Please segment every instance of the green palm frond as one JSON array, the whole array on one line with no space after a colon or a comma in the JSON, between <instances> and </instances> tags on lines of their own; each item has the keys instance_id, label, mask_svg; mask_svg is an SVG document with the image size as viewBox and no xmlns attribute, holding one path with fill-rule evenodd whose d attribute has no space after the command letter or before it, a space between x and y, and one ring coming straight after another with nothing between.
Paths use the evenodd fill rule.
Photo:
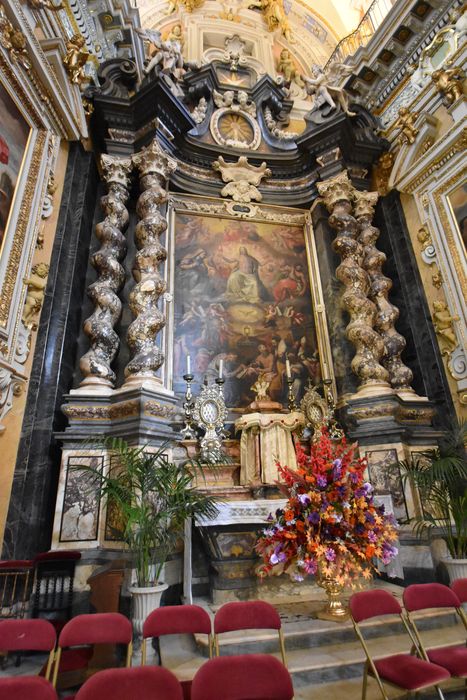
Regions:
<instances>
[{"instance_id":1,"label":"green palm frond","mask_svg":"<svg viewBox=\"0 0 467 700\"><path fill-rule=\"evenodd\" d=\"M151 453L147 445L134 447L122 439L108 437L99 444L111 454L102 472L91 467L78 467L90 474L90 487L98 490L100 496L119 511L123 525L122 537L134 555L138 585L151 585L151 569L156 566L155 581L159 576L162 568L176 542L183 534L185 521L189 518L201 517L209 519L217 514L215 498L193 486L194 474L203 474L203 465L193 460L177 464L166 458L167 443Z\"/></svg>"}]
</instances>

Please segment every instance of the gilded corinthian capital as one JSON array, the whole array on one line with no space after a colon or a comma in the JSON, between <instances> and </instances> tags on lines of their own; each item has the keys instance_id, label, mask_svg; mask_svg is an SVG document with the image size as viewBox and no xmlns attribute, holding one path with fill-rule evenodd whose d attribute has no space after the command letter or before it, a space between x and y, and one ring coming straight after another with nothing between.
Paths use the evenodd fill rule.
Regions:
<instances>
[{"instance_id":1,"label":"gilded corinthian capital","mask_svg":"<svg viewBox=\"0 0 467 700\"><path fill-rule=\"evenodd\" d=\"M317 183L317 187L319 194L323 199L326 206L329 212L333 211L337 203L341 201L351 201L353 197L354 188L348 175L347 171L343 171L336 176L326 181Z\"/></svg>"},{"instance_id":2,"label":"gilded corinthian capital","mask_svg":"<svg viewBox=\"0 0 467 700\"><path fill-rule=\"evenodd\" d=\"M379 192L356 191L354 197L354 214L357 219L362 218L368 218L372 220L379 195Z\"/></svg>"},{"instance_id":3,"label":"gilded corinthian capital","mask_svg":"<svg viewBox=\"0 0 467 700\"><path fill-rule=\"evenodd\" d=\"M132 157L132 163L138 170L141 178L149 174L156 173L161 175L165 180L169 177L171 173L175 171L177 167L176 161L166 154L162 149L155 138L148 147L146 147Z\"/></svg>"},{"instance_id":4,"label":"gilded corinthian capital","mask_svg":"<svg viewBox=\"0 0 467 700\"><path fill-rule=\"evenodd\" d=\"M101 163L103 179L106 183L114 183L122 185L124 188L129 189L130 185L130 176L132 168L132 163L130 159L126 159L103 154L101 157Z\"/></svg>"}]
</instances>

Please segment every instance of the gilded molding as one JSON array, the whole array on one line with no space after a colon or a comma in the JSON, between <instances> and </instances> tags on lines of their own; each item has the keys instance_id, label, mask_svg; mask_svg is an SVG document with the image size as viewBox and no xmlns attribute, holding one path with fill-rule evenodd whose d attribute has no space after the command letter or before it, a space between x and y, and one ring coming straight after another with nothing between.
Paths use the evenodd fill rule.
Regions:
<instances>
[{"instance_id":1,"label":"gilded molding","mask_svg":"<svg viewBox=\"0 0 467 700\"><path fill-rule=\"evenodd\" d=\"M379 194L375 192L355 192L355 215L359 224L360 230L359 240L363 248L363 260L362 265L369 275L370 285L370 297L377 309L374 325L384 342L384 353L382 357L382 364L389 373L389 382L395 391L410 390L413 377L412 371L401 361L401 354L406 345L405 338L395 330L395 324L399 316L399 310L388 300L389 292L392 287L392 281L382 273L382 268L386 260L386 255L377 249L375 244L380 234L380 230L371 224Z\"/></svg>"},{"instance_id":2,"label":"gilded molding","mask_svg":"<svg viewBox=\"0 0 467 700\"><path fill-rule=\"evenodd\" d=\"M170 199L170 203L176 206L181 206L190 211L210 214L215 215L228 215L242 219L256 219L294 225L305 225L306 213L290 213L281 211L279 208L271 207L270 209L256 204L246 203L238 210L233 202L217 201L210 203L202 200L181 198L171 195Z\"/></svg>"},{"instance_id":3,"label":"gilded molding","mask_svg":"<svg viewBox=\"0 0 467 700\"><path fill-rule=\"evenodd\" d=\"M114 328L121 315L122 303L117 295L125 281L125 271L120 262L125 258L127 250L126 240L124 234L129 222L129 215L126 205L129 196L131 164L131 160L114 157L105 154L100 157L104 180L107 184L109 192L101 198L101 207L105 214L105 219L96 225L96 236L101 244L100 249L92 255L91 262L98 274L98 279L89 286L87 292L95 307L93 314L84 323L84 331L90 340L90 349L80 358L80 369L84 376L81 386L92 384L99 384L112 387L116 378L111 366L120 346L119 337Z\"/></svg>"},{"instance_id":4,"label":"gilded molding","mask_svg":"<svg viewBox=\"0 0 467 700\"><path fill-rule=\"evenodd\" d=\"M28 228L33 200L43 156L47 135L46 131L39 131L35 143L23 196L14 234L3 285L0 296L0 326L6 327L10 310L17 278L17 273L20 268L20 262L23 252L25 239Z\"/></svg>"},{"instance_id":5,"label":"gilded molding","mask_svg":"<svg viewBox=\"0 0 467 700\"><path fill-rule=\"evenodd\" d=\"M26 38L20 30L15 28L8 18L5 12L4 6L0 3L0 45L6 49L12 61L20 63L28 71L31 67L31 63L28 56L27 43Z\"/></svg>"},{"instance_id":6,"label":"gilded molding","mask_svg":"<svg viewBox=\"0 0 467 700\"><path fill-rule=\"evenodd\" d=\"M157 335L166 323L165 317L158 307L159 298L166 290L166 283L159 271L161 264L166 260L167 252L158 239L167 230L167 221L160 211L160 206L168 201L166 183L171 173L175 171L177 162L164 153L155 138L151 144L132 157L132 164L139 170L141 192L135 209L140 219L135 229L135 237L137 252L133 268L133 273L136 283L129 295L129 306L136 319L129 325L127 337L131 358L125 369L126 382L136 380L153 379L160 383L157 373L165 358L158 345Z\"/></svg>"}]
</instances>

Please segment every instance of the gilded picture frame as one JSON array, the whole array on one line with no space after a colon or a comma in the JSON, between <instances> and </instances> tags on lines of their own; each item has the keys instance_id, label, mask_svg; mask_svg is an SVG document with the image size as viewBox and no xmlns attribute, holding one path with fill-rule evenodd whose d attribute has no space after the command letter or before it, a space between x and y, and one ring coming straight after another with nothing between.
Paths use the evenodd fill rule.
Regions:
<instances>
[{"instance_id":1,"label":"gilded picture frame","mask_svg":"<svg viewBox=\"0 0 467 700\"><path fill-rule=\"evenodd\" d=\"M303 356L307 363L318 363L318 384L320 379L330 377L335 388L327 321L323 300L315 242L309 214L303 210L264 204L237 204L221 199L173 194L169 197L168 214L169 225L166 245L168 250L166 277L171 281L170 296L170 308L166 309L167 324L163 341L166 351L166 387L178 393L183 393L183 369L187 354L191 352L198 385L205 373L213 379L219 363L218 358L223 356L225 376L235 374L242 386L242 396L230 396L234 390L225 381L226 403L231 409L241 408L252 400L251 388L263 362L266 373L268 356L274 354L272 344L264 324L269 324L276 329L276 342L286 345L285 330L277 320L276 315L308 313L312 319L306 326L316 334L311 343L307 334L303 336ZM200 240L194 241L184 249L181 245L180 220L186 226L198 220L205 229L204 247L209 256L218 255L220 249L231 272L225 272L224 289L210 289L197 307L203 319L216 306L217 318L229 339L209 353L209 366L205 372L198 364L196 351L185 343L177 356L177 346L180 340L180 328L183 324L179 302L181 288L192 288L195 282L181 279L180 267L200 249ZM284 248L281 271L274 273L272 260L270 274L257 272L258 265L266 262L261 247L268 235L281 235L288 237L289 246L300 248L300 258L295 260L303 269L297 270L297 278L304 271L312 308L294 308L297 295L291 289L297 282L289 269L294 265L294 252ZM231 300L226 297L241 293L235 269L242 254L245 259L245 265L252 264L256 271L247 276L250 284L250 292L259 298L247 310L261 313L261 305L266 321L246 323L241 327L251 326L251 338L241 338L245 347L239 349L238 336L242 320L232 313L232 305L237 315L246 299ZM277 368L271 374L271 386L277 400L284 401L286 394L273 384L286 370L277 362ZM199 336L193 344L198 347L207 324L199 318ZM303 395L308 378L314 379L310 376L303 377L297 391ZM269 284L270 297L262 297L260 289ZM216 243L217 251L212 250L211 240L221 237L222 241ZM209 350L214 342L212 338L206 343L200 343ZM211 270L211 283L218 282L215 271ZM291 341L283 354L293 352ZM187 274L193 274L193 268L186 263ZM211 335L215 335L213 322L210 327ZM242 246L238 236L246 236ZM295 345L300 341L294 332ZM227 356L237 354L235 361ZM299 245L299 235L303 241L303 247ZM198 271L201 280L203 271ZM167 382L173 377L170 387ZM262 342L267 346L261 349Z\"/></svg>"}]
</instances>

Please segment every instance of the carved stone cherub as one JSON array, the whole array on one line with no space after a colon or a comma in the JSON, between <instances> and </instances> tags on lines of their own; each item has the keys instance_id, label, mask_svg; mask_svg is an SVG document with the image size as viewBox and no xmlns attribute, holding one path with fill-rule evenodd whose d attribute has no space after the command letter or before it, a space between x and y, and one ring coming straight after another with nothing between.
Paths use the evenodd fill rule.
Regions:
<instances>
[{"instance_id":1,"label":"carved stone cherub","mask_svg":"<svg viewBox=\"0 0 467 700\"><path fill-rule=\"evenodd\" d=\"M296 65L292 58L288 49L283 49L281 52L279 61L278 66L278 72L283 75L287 83L294 82L301 87L304 87L305 84L297 70Z\"/></svg>"},{"instance_id":2,"label":"carved stone cherub","mask_svg":"<svg viewBox=\"0 0 467 700\"><path fill-rule=\"evenodd\" d=\"M394 128L400 130L399 139L401 143L413 144L419 131L414 125L419 116L418 113L410 113L408 107L402 106L398 112L398 118L394 124Z\"/></svg>"},{"instance_id":3,"label":"carved stone cherub","mask_svg":"<svg viewBox=\"0 0 467 700\"><path fill-rule=\"evenodd\" d=\"M167 41L176 42L180 43L180 48L183 49L184 44L184 40L182 27L180 23L176 23L172 28L168 34L166 38Z\"/></svg>"},{"instance_id":4,"label":"carved stone cherub","mask_svg":"<svg viewBox=\"0 0 467 700\"><path fill-rule=\"evenodd\" d=\"M88 80L88 79L85 73L85 66L89 58L90 54L85 47L85 38L80 34L76 34L67 42L66 47L67 52L62 61L64 66L72 82L78 85Z\"/></svg>"},{"instance_id":5,"label":"carved stone cherub","mask_svg":"<svg viewBox=\"0 0 467 700\"><path fill-rule=\"evenodd\" d=\"M32 268L30 277L23 280L27 287L27 291L22 320L26 328L34 330L37 328L37 324L32 319L40 312L43 302L49 269L49 265L45 263L38 263Z\"/></svg>"},{"instance_id":6,"label":"carved stone cherub","mask_svg":"<svg viewBox=\"0 0 467 700\"><path fill-rule=\"evenodd\" d=\"M439 69L432 73L431 78L436 87L436 89L441 95L446 106L449 106L458 100L464 93L464 88L465 72L460 67L455 67L451 68Z\"/></svg>"},{"instance_id":7,"label":"carved stone cherub","mask_svg":"<svg viewBox=\"0 0 467 700\"><path fill-rule=\"evenodd\" d=\"M458 343L453 327L453 323L460 320L458 315L451 315L446 302L439 300L433 302L433 317L434 329L440 340L442 355L448 355L457 347Z\"/></svg>"}]
</instances>

